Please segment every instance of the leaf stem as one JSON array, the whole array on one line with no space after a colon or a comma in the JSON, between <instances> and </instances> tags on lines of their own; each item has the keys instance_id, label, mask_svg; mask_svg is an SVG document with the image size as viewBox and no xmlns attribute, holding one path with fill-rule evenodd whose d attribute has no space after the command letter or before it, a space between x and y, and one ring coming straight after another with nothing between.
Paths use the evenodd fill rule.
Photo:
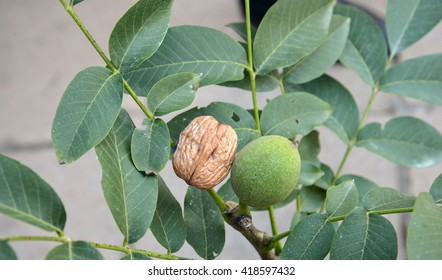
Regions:
<instances>
[{"instance_id":1,"label":"leaf stem","mask_svg":"<svg viewBox=\"0 0 442 280\"><path fill-rule=\"evenodd\" d=\"M253 69L253 59L252 40L251 29L250 10L250 0L245 0L245 7L246 23L247 43L248 53L247 51L248 56L248 60L250 69Z\"/></svg>"},{"instance_id":2,"label":"leaf stem","mask_svg":"<svg viewBox=\"0 0 442 280\"><path fill-rule=\"evenodd\" d=\"M260 126L259 111L257 99L256 82L256 75L253 69L253 53L252 44L253 46L251 31L250 7L250 0L245 0L246 27L247 37L247 51L249 67L246 68L249 74L250 78L253 105L255 122L256 122L256 127L260 132Z\"/></svg>"},{"instance_id":3,"label":"leaf stem","mask_svg":"<svg viewBox=\"0 0 442 280\"><path fill-rule=\"evenodd\" d=\"M121 74L119 70L115 67L111 61L104 52L84 25L78 16L75 12L72 5L68 4L63 0L59 0L69 14L83 33L103 60L106 64L109 69L115 74ZM122 78L124 87L134 100L143 112L149 119L154 120L153 114L147 109L127 82L123 77Z\"/></svg>"},{"instance_id":4,"label":"leaf stem","mask_svg":"<svg viewBox=\"0 0 442 280\"><path fill-rule=\"evenodd\" d=\"M281 79L279 79L278 82L280 88L281 94L285 94L285 89L283 84L283 80Z\"/></svg>"},{"instance_id":5,"label":"leaf stem","mask_svg":"<svg viewBox=\"0 0 442 280\"><path fill-rule=\"evenodd\" d=\"M368 211L366 212L369 214L377 214L381 215L394 214L404 213L413 212L414 210L414 208L399 208L395 209L378 210ZM343 220L348 216L346 215L341 215L343 216L338 216L328 219L329 222L335 222Z\"/></svg>"},{"instance_id":6,"label":"leaf stem","mask_svg":"<svg viewBox=\"0 0 442 280\"><path fill-rule=\"evenodd\" d=\"M168 254L163 254L156 252L148 251L140 249L133 248L126 246L119 246L108 244L99 243L93 242L88 242L88 244L96 248L111 250L115 251L119 251L127 254L132 253L139 253L150 257L167 260L182 260L186 258L184 258Z\"/></svg>"},{"instance_id":7,"label":"leaf stem","mask_svg":"<svg viewBox=\"0 0 442 280\"><path fill-rule=\"evenodd\" d=\"M72 5L67 4L64 0L59 0L69 14L78 26L89 41L106 64L114 73L118 71L107 56L105 54L101 48L87 29L82 22L78 16L75 12Z\"/></svg>"},{"instance_id":8,"label":"leaf stem","mask_svg":"<svg viewBox=\"0 0 442 280\"><path fill-rule=\"evenodd\" d=\"M227 210L225 203L222 197L212 188L212 189L207 190L207 191L217 205L221 213L225 213Z\"/></svg>"},{"instance_id":9,"label":"leaf stem","mask_svg":"<svg viewBox=\"0 0 442 280\"><path fill-rule=\"evenodd\" d=\"M378 84L377 84L372 87L372 92L369 100L367 105L364 110L363 114L356 130L347 147L346 151L342 160L341 161L331 185L334 185L339 177L352 150L356 143L358 135L362 128L365 122L369 112L376 97L379 91L379 87Z\"/></svg>"},{"instance_id":10,"label":"leaf stem","mask_svg":"<svg viewBox=\"0 0 442 280\"><path fill-rule=\"evenodd\" d=\"M93 247L103 249L118 251L128 254L132 252L133 253L139 253L151 257L160 259L171 260L175 260L186 259L184 258L172 255L138 249L127 246L119 246L88 241L90 242L86 242ZM0 238L0 240L5 241L41 241L58 242L65 243L71 240L67 237L63 237L41 236L11 236L9 237Z\"/></svg>"},{"instance_id":11,"label":"leaf stem","mask_svg":"<svg viewBox=\"0 0 442 280\"><path fill-rule=\"evenodd\" d=\"M123 79L123 83L124 87L126 90L131 96L136 103L146 116L153 121L155 120L154 116L153 115L146 107L138 97L137 95L130 86L124 78Z\"/></svg>"},{"instance_id":12,"label":"leaf stem","mask_svg":"<svg viewBox=\"0 0 442 280\"><path fill-rule=\"evenodd\" d=\"M273 236L270 242L267 247L267 250L271 250L273 248L277 246L277 244L280 244L280 240L281 240L287 237L291 232L292 231L287 231L280 234L276 235ZM276 248L275 249L276 251Z\"/></svg>"},{"instance_id":13,"label":"leaf stem","mask_svg":"<svg viewBox=\"0 0 442 280\"><path fill-rule=\"evenodd\" d=\"M67 242L68 239L66 237L40 236L11 236L9 237L4 237L0 238L0 240L7 241L43 241L56 242L60 242L64 243Z\"/></svg>"},{"instance_id":14,"label":"leaf stem","mask_svg":"<svg viewBox=\"0 0 442 280\"><path fill-rule=\"evenodd\" d=\"M278 231L275 216L274 210L273 206L269 206L268 209L271 225L272 231L272 235L274 236L279 236ZM275 250L275 254L278 255L281 253L282 249L282 244L277 239L275 246L274 244ZM272 240L273 242L273 237Z\"/></svg>"}]
</instances>

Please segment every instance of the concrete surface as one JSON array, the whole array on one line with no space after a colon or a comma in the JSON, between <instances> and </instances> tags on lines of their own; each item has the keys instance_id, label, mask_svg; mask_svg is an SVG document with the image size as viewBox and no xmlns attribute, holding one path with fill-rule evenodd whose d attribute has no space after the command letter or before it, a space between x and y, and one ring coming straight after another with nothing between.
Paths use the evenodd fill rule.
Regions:
<instances>
[{"instance_id":1,"label":"concrete surface","mask_svg":"<svg viewBox=\"0 0 442 280\"><path fill-rule=\"evenodd\" d=\"M0 152L16 159L32 168L54 188L64 202L68 216L65 233L72 238L115 244L122 244L122 238L105 203L100 186L100 169L94 153L90 152L73 164L60 166L57 161L51 145L50 129L57 105L67 85L77 72L89 66L104 64L58 1L1 0L0 8ZM435 177L442 172L442 164L426 169L411 169L399 167L362 149L354 149L343 173L354 173L370 178L380 185L394 187L413 194L428 190ZM236 0L211 1L201 0L175 0L171 25L188 24L210 26L234 35L225 25L243 20ZM135 1L87 0L77 6L77 11L84 23L100 45L106 50L109 35L116 21ZM380 94L367 121L378 121L385 123L388 119L401 115L411 115L420 117L442 131L441 108L416 101L385 94ZM211 86L200 89L194 105L206 105L215 100L232 102L248 108L252 107L250 95L246 92L229 88ZM226 226L226 245L219 259L254 259L258 258L252 247L235 231ZM340 66L336 66L328 72L353 92L361 109L367 103L370 90L350 71ZM336 170L346 148L337 137L327 129L320 128L322 145L321 159ZM440 52L442 44L442 27L440 23L435 30L401 55L402 59ZM16 242L12 244L21 259L43 259L48 250L58 244L39 242ZM47 233L28 225L0 215L0 236L21 235L43 235ZM174 176L170 163L162 173L164 180L182 203L185 191L185 184ZM400 246L399 258L405 257L403 246L404 234L403 229L408 221L408 215L393 215L388 217L393 222L398 233ZM279 227L282 232L288 228L293 207L276 210ZM133 117L136 124L140 126L143 115L126 95L123 105ZM164 252L149 233L134 246ZM381 14L385 11L385 0L367 1L354 1L363 4ZM266 213L258 213L253 217L257 226L271 232ZM190 246L185 245L178 255L189 257L197 257ZM259 103L262 108L267 99L275 96L277 92L259 94ZM114 259L120 257L119 253L102 251L105 257Z\"/></svg>"}]
</instances>

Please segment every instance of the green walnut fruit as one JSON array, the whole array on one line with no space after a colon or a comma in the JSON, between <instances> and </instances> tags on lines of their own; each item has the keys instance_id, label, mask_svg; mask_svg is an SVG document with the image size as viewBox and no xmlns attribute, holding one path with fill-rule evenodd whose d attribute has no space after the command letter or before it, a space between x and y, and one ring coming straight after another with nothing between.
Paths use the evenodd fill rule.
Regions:
<instances>
[{"instance_id":1,"label":"green walnut fruit","mask_svg":"<svg viewBox=\"0 0 442 280\"><path fill-rule=\"evenodd\" d=\"M267 207L286 199L296 186L299 178L301 165L300 156L296 146L289 140L280 136L272 135L258 138L247 144L242 150L238 152L233 163L231 173L231 182L234 191L242 203L254 207Z\"/></svg>"}]
</instances>

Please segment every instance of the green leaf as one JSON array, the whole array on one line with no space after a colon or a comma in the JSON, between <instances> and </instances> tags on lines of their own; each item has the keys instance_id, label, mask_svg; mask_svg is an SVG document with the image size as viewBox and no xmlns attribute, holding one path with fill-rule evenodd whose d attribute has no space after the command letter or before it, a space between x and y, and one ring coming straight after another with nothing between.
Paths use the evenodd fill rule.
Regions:
<instances>
[{"instance_id":1,"label":"green leaf","mask_svg":"<svg viewBox=\"0 0 442 280\"><path fill-rule=\"evenodd\" d=\"M226 25L231 28L233 30L246 42L247 42L247 33L246 24L245 22L242 22L238 23L231 23ZM257 29L253 26L251 26L251 31L252 41L253 41L256 34Z\"/></svg>"},{"instance_id":2,"label":"green leaf","mask_svg":"<svg viewBox=\"0 0 442 280\"><path fill-rule=\"evenodd\" d=\"M124 76L137 94L144 96L148 93L152 86L165 77L178 73L184 72L201 73L202 77L199 85L203 86L211 84L218 84L226 81L237 80L241 80L244 76L243 71L248 65L246 53L243 47L237 42L225 34L217 30L205 27L195 26L179 26L170 28L163 42L155 54L140 65L134 68L129 72L125 73Z\"/></svg>"},{"instance_id":3,"label":"green leaf","mask_svg":"<svg viewBox=\"0 0 442 280\"><path fill-rule=\"evenodd\" d=\"M66 220L66 213L62 202L54 190L32 170L13 159L0 154L0 212L11 217L33 225L47 231L63 231Z\"/></svg>"},{"instance_id":4,"label":"green leaf","mask_svg":"<svg viewBox=\"0 0 442 280\"><path fill-rule=\"evenodd\" d=\"M306 92L296 92L292 93L289 93L275 97L265 106L261 115L261 128L263 135L280 135L290 139L294 138L297 135L306 135L312 131L315 127L324 123L331 114L332 109L329 105L317 97Z\"/></svg>"},{"instance_id":5,"label":"green leaf","mask_svg":"<svg viewBox=\"0 0 442 280\"><path fill-rule=\"evenodd\" d=\"M435 26L439 23L442 17L442 2L439 0L389 0L387 4L386 25L386 29L391 52L391 56L393 56L406 48L416 42L427 33Z\"/></svg>"},{"instance_id":6,"label":"green leaf","mask_svg":"<svg viewBox=\"0 0 442 280\"><path fill-rule=\"evenodd\" d=\"M332 107L333 111L331 115L324 124L327 127L337 134L339 138L347 144L356 132L359 122L359 113L357 105L352 95L341 83L329 76L324 75L319 78L307 83L300 85L304 90L311 93L325 101Z\"/></svg>"},{"instance_id":7,"label":"green leaf","mask_svg":"<svg viewBox=\"0 0 442 280\"><path fill-rule=\"evenodd\" d=\"M130 243L134 243L144 236L152 220L157 203L158 191L158 180L157 176L147 176L143 173L138 171L132 162L130 154L131 141L131 137L135 127L127 112L122 110L112 129L107 136L100 144L96 146L96 152L102 168L102 178L101 182L104 195L107 203L118 226L125 238Z\"/></svg>"},{"instance_id":8,"label":"green leaf","mask_svg":"<svg viewBox=\"0 0 442 280\"><path fill-rule=\"evenodd\" d=\"M431 194L438 204L442 202L442 174L440 174L435 180L431 186L429 193Z\"/></svg>"},{"instance_id":9,"label":"green leaf","mask_svg":"<svg viewBox=\"0 0 442 280\"><path fill-rule=\"evenodd\" d=\"M301 189L297 188L295 188L289 195L289 196L282 201L279 202L273 205L272 205L274 209L277 209L285 206L292 202L299 196ZM266 209L261 209L251 208L251 210L255 211L259 210L263 210L268 211L268 207L264 208Z\"/></svg>"},{"instance_id":10,"label":"green leaf","mask_svg":"<svg viewBox=\"0 0 442 280\"><path fill-rule=\"evenodd\" d=\"M329 220L336 217L343 216L347 215L354 210L358 203L358 194L357 189L353 181L345 181L338 185L332 186L327 189L327 194L325 202L325 210Z\"/></svg>"},{"instance_id":11,"label":"green leaf","mask_svg":"<svg viewBox=\"0 0 442 280\"><path fill-rule=\"evenodd\" d=\"M331 245L330 256L330 260L391 260L396 259L398 250L396 233L391 223L385 218L377 214L368 214L363 208L355 208L344 220L337 231Z\"/></svg>"},{"instance_id":12,"label":"green leaf","mask_svg":"<svg viewBox=\"0 0 442 280\"><path fill-rule=\"evenodd\" d=\"M423 121L413 117L399 117L388 122L382 131L380 123L374 123L366 125L359 133L358 138L357 145L365 148L370 151L383 157L395 163L407 166L420 168L427 167L437 164L442 161L442 135L434 128Z\"/></svg>"},{"instance_id":13,"label":"green leaf","mask_svg":"<svg viewBox=\"0 0 442 280\"><path fill-rule=\"evenodd\" d=\"M199 74L187 73L178 73L164 78L154 85L148 94L147 99L148 108L150 109L153 114L159 116L183 109L190 105L194 100L200 78Z\"/></svg>"},{"instance_id":14,"label":"green leaf","mask_svg":"<svg viewBox=\"0 0 442 280\"><path fill-rule=\"evenodd\" d=\"M363 199L363 207L368 211L395 211L406 208L410 208L412 209L416 199L416 197L410 195L404 194L395 189L391 188L384 188L376 187L367 192Z\"/></svg>"},{"instance_id":15,"label":"green leaf","mask_svg":"<svg viewBox=\"0 0 442 280\"><path fill-rule=\"evenodd\" d=\"M245 145L254 140L260 137L261 137L261 133L255 129L247 128L238 128L234 130L236 131L238 138L238 143L237 152L241 150Z\"/></svg>"},{"instance_id":16,"label":"green leaf","mask_svg":"<svg viewBox=\"0 0 442 280\"><path fill-rule=\"evenodd\" d=\"M436 205L434 200L429 193L420 193L416 201L414 211L411 218L407 233L407 255L409 259L426 260L432 259L437 260L442 259L442 209Z\"/></svg>"},{"instance_id":17,"label":"green leaf","mask_svg":"<svg viewBox=\"0 0 442 280\"><path fill-rule=\"evenodd\" d=\"M255 81L256 91L259 92L268 92L273 90L279 87L279 83L278 78L273 75L273 72L270 73L265 75L256 75L255 77ZM242 89L244 90L251 91L251 82L249 74L245 71L243 79L238 81L228 81L221 84L220 83L221 86L232 87Z\"/></svg>"},{"instance_id":18,"label":"green leaf","mask_svg":"<svg viewBox=\"0 0 442 280\"><path fill-rule=\"evenodd\" d=\"M302 220L308 216L309 216L309 214L301 211L296 211L292 218L291 222L290 229L292 229Z\"/></svg>"},{"instance_id":19,"label":"green leaf","mask_svg":"<svg viewBox=\"0 0 442 280\"><path fill-rule=\"evenodd\" d=\"M64 244L58 246L52 249L46 256L46 260L103 260L103 257L100 252L86 242L84 241L76 241L72 242L68 242Z\"/></svg>"},{"instance_id":20,"label":"green leaf","mask_svg":"<svg viewBox=\"0 0 442 280\"><path fill-rule=\"evenodd\" d=\"M407 60L396 65L387 71L381 81L381 86L380 90L386 92L413 98L433 104L438 105L442 105L442 54L434 54Z\"/></svg>"},{"instance_id":21,"label":"green leaf","mask_svg":"<svg viewBox=\"0 0 442 280\"><path fill-rule=\"evenodd\" d=\"M222 102L212 102L206 107L206 111L205 113L210 115L217 119L218 122L229 125L236 130L240 128L251 128L256 129L256 123L252 115L248 111L241 107L235 104Z\"/></svg>"},{"instance_id":22,"label":"green leaf","mask_svg":"<svg viewBox=\"0 0 442 280\"><path fill-rule=\"evenodd\" d=\"M317 181L315 183L316 186L324 190L326 190L330 187L332 182L334 178L334 174L332 169L329 166L322 163L319 166L324 173L324 175Z\"/></svg>"},{"instance_id":23,"label":"green leaf","mask_svg":"<svg viewBox=\"0 0 442 280\"><path fill-rule=\"evenodd\" d=\"M334 12L343 16L350 17L351 21L349 38L340 59L343 64L354 71L364 82L370 86L374 86L380 79L384 71L387 60L387 45L383 34L372 17L356 7L345 5L337 5Z\"/></svg>"},{"instance_id":24,"label":"green leaf","mask_svg":"<svg viewBox=\"0 0 442 280\"><path fill-rule=\"evenodd\" d=\"M315 1L303 0L279 0L266 13L258 28L255 38L253 47L254 51L253 56L253 60L258 74L265 74L277 68L291 66L306 56L322 42L326 36L331 20L333 8L335 2L330 0L319 0Z\"/></svg>"},{"instance_id":25,"label":"green leaf","mask_svg":"<svg viewBox=\"0 0 442 280\"><path fill-rule=\"evenodd\" d=\"M122 257L120 260L151 260L151 258L143 254L139 253L134 253L132 252Z\"/></svg>"},{"instance_id":26,"label":"green leaf","mask_svg":"<svg viewBox=\"0 0 442 280\"><path fill-rule=\"evenodd\" d=\"M142 122L146 129L135 129L133 132L131 142L131 152L132 160L136 167L140 171L145 171L149 173L155 172L156 173L160 172L168 162L170 154L170 140L169 131L166 123L161 119L156 119L153 121L149 119L146 119Z\"/></svg>"},{"instance_id":27,"label":"green leaf","mask_svg":"<svg viewBox=\"0 0 442 280\"><path fill-rule=\"evenodd\" d=\"M187 241L194 249L199 256L205 259L213 259L217 257L223 249L225 241L225 236L224 221L220 211L210 195L205 191L189 186L185 197L184 208L184 217L187 228Z\"/></svg>"},{"instance_id":28,"label":"green leaf","mask_svg":"<svg viewBox=\"0 0 442 280\"><path fill-rule=\"evenodd\" d=\"M320 165L319 159L318 158L320 150L319 136L319 132L315 130L314 130L302 138L298 146L298 151L302 160L306 160L311 162L318 166Z\"/></svg>"},{"instance_id":29,"label":"green leaf","mask_svg":"<svg viewBox=\"0 0 442 280\"><path fill-rule=\"evenodd\" d=\"M14 251L10 245L5 241L0 240L0 260L18 260L16 253Z\"/></svg>"},{"instance_id":30,"label":"green leaf","mask_svg":"<svg viewBox=\"0 0 442 280\"><path fill-rule=\"evenodd\" d=\"M72 3L74 5L75 5L84 1L85 0L73 0Z\"/></svg>"},{"instance_id":31,"label":"green leaf","mask_svg":"<svg viewBox=\"0 0 442 280\"><path fill-rule=\"evenodd\" d=\"M324 259L327 254L328 254L335 231L333 226L327 219L325 215L316 213L308 216L297 223L289 235L282 251L281 259L302 260L319 260Z\"/></svg>"},{"instance_id":32,"label":"green leaf","mask_svg":"<svg viewBox=\"0 0 442 280\"><path fill-rule=\"evenodd\" d=\"M336 183L339 184L345 181L349 180L353 181L357 189L358 193L359 200L358 205L362 207L362 204L363 198L367 192L371 190L373 188L377 188L378 186L373 182L363 177L356 175L349 174L339 177L339 178Z\"/></svg>"},{"instance_id":33,"label":"green leaf","mask_svg":"<svg viewBox=\"0 0 442 280\"><path fill-rule=\"evenodd\" d=\"M228 178L228 180L218 189L217 193L222 197L224 201L232 201L238 203L239 203L239 199L236 194L233 190L230 178Z\"/></svg>"},{"instance_id":34,"label":"green leaf","mask_svg":"<svg viewBox=\"0 0 442 280\"><path fill-rule=\"evenodd\" d=\"M318 166L313 163L306 160L302 160L301 163L301 171L299 179L298 184L306 185L307 186L312 185L324 175L324 173Z\"/></svg>"},{"instance_id":35,"label":"green leaf","mask_svg":"<svg viewBox=\"0 0 442 280\"><path fill-rule=\"evenodd\" d=\"M60 102L52 126L52 140L58 159L66 163L74 161L80 157L104 139L112 127L121 109L123 90L123 83L120 74L114 74L108 69L101 67L90 67L78 73L66 89Z\"/></svg>"},{"instance_id":36,"label":"green leaf","mask_svg":"<svg viewBox=\"0 0 442 280\"><path fill-rule=\"evenodd\" d=\"M171 8L173 0L140 0L126 12L122 18L118 21L111 34L109 41L109 51L112 62L123 72L126 72L140 64L147 59L152 56L161 44L167 32L171 12Z\"/></svg>"},{"instance_id":37,"label":"green leaf","mask_svg":"<svg viewBox=\"0 0 442 280\"><path fill-rule=\"evenodd\" d=\"M327 37L316 47L312 53L305 57L299 62L285 71L284 76L286 81L291 83L300 84L307 82L319 77L332 67L340 57L346 44L350 28L350 22L349 18L337 15L333 15Z\"/></svg>"},{"instance_id":38,"label":"green leaf","mask_svg":"<svg viewBox=\"0 0 442 280\"><path fill-rule=\"evenodd\" d=\"M157 240L164 248L173 253L178 251L183 245L186 239L187 232L186 231L186 225L183 216L181 206L170 191L161 177L159 177L159 191L157 205L150 229Z\"/></svg>"},{"instance_id":39,"label":"green leaf","mask_svg":"<svg viewBox=\"0 0 442 280\"><path fill-rule=\"evenodd\" d=\"M315 186L304 186L301 190L301 191L298 198L298 203L297 207L303 212L310 213L314 213L318 211L322 206L326 197L326 193L325 190Z\"/></svg>"}]
</instances>

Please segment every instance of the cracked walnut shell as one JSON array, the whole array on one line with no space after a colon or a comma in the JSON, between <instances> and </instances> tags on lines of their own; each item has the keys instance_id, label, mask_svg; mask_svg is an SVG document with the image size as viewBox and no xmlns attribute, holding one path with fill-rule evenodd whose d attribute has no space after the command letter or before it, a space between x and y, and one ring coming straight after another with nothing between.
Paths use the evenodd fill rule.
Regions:
<instances>
[{"instance_id":1,"label":"cracked walnut shell","mask_svg":"<svg viewBox=\"0 0 442 280\"><path fill-rule=\"evenodd\" d=\"M213 116L201 116L192 120L188 126L181 132L178 144L172 160L174 170L177 176L185 180L188 184L204 190L211 189L225 179L229 172L236 152L238 138L233 128L228 125L220 124Z\"/></svg>"}]
</instances>

